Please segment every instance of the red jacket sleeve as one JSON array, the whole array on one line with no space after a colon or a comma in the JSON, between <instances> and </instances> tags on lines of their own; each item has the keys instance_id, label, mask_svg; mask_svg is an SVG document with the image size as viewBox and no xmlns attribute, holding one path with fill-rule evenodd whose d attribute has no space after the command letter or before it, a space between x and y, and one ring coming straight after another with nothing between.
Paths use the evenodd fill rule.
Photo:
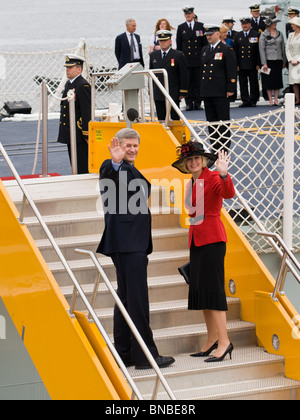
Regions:
<instances>
[{"instance_id":1,"label":"red jacket sleeve","mask_svg":"<svg viewBox=\"0 0 300 420\"><path fill-rule=\"evenodd\" d=\"M234 197L235 195L235 190L232 179L231 178L229 174L228 174L226 179L222 179L218 172L213 172L213 176L214 175L211 179L211 187L217 195L218 195L225 199L230 199Z\"/></svg>"}]
</instances>

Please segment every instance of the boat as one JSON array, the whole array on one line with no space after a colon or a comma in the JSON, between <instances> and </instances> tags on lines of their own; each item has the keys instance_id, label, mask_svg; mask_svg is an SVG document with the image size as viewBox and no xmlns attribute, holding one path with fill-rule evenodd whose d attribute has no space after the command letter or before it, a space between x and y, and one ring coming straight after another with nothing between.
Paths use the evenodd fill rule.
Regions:
<instances>
[{"instance_id":1,"label":"boat","mask_svg":"<svg viewBox=\"0 0 300 420\"><path fill-rule=\"evenodd\" d=\"M197 402L204 400L273 399L300 400L300 320L299 311L285 292L287 275L292 276L296 284L294 296L299 303L299 230L299 206L294 210L289 198L291 186L299 205L299 178L283 187L284 147L294 143L294 135L298 128L298 111L292 103L293 95L286 100L286 108L245 119L230 121L234 145L231 152L235 178L238 184L236 201L227 203L221 214L229 238L226 262L226 291L229 306L228 321L229 335L235 346L234 358L212 367L199 360L189 358L189 354L198 351L205 339L204 318L187 311L187 285L177 270L189 259L187 214L182 201L189 176L179 174L171 165L176 157L176 148L191 138L207 143L207 122L191 121L174 103L161 84L169 105L165 122L156 121L153 109L153 101L148 115L137 92L145 86L145 78L160 83L152 71L144 71L137 65L130 65L105 82L109 89L124 91L124 109L115 122L105 118L97 122L93 108L89 132L89 174L21 179L4 147L0 144L0 155L12 172L13 180L0 181L1 236L0 241L0 400L103 400L116 402L105 409L123 414L121 401L135 400L149 400L154 411L159 406L161 411L190 408L199 414ZM160 370L153 359L147 354L153 370L141 371L125 367L115 350L112 341L113 306L119 303L115 292L116 276L111 259L94 254L104 226L104 214L99 192L99 166L109 156L107 145L115 133L128 125L139 132L143 142L136 165L153 184L150 203L153 220L154 253L150 256L149 273L149 290L151 305L151 322L155 340L162 354L171 354L177 359L173 367ZM296 152L288 155L299 173L299 138L296 137ZM179 123L169 120L170 103L182 117ZM130 121L127 111L136 105L135 121ZM137 338L143 344L129 317L124 314ZM106 76L101 72L92 75L94 90L97 77ZM287 160L286 167L291 170L291 160ZM127 92L135 87L133 96ZM271 262L264 261L263 253ZM251 191L256 184L257 192Z\"/></svg>"}]
</instances>

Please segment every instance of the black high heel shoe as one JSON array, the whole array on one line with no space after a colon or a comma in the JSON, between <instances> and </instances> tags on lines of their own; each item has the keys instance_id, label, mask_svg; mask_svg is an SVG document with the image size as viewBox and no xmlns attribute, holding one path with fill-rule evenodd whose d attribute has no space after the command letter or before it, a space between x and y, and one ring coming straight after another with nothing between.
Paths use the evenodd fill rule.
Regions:
<instances>
[{"instance_id":1,"label":"black high heel shoe","mask_svg":"<svg viewBox=\"0 0 300 420\"><path fill-rule=\"evenodd\" d=\"M218 340L212 347L205 352L201 352L189 355L192 357L198 358L201 357L206 357L210 355L212 351L218 348Z\"/></svg>"},{"instance_id":2,"label":"black high heel shoe","mask_svg":"<svg viewBox=\"0 0 300 420\"><path fill-rule=\"evenodd\" d=\"M232 352L234 349L234 347L232 343L230 343L230 344L223 355L222 356L218 358L219 357L212 357L208 359L205 360L205 362L210 363L216 362L220 362L224 360L228 353L230 355L230 359L232 359Z\"/></svg>"}]
</instances>

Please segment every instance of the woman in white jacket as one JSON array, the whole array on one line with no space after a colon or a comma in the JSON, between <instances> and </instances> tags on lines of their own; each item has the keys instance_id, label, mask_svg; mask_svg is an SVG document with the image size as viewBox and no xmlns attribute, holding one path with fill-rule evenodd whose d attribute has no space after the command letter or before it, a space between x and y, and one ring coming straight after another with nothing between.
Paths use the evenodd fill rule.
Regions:
<instances>
[{"instance_id":1,"label":"woman in white jacket","mask_svg":"<svg viewBox=\"0 0 300 420\"><path fill-rule=\"evenodd\" d=\"M296 104L300 104L300 17L296 17L291 19L290 23L294 32L290 33L289 36L286 47L286 53L287 59L289 63L289 84L294 86L293 87L296 98Z\"/></svg>"}]
</instances>

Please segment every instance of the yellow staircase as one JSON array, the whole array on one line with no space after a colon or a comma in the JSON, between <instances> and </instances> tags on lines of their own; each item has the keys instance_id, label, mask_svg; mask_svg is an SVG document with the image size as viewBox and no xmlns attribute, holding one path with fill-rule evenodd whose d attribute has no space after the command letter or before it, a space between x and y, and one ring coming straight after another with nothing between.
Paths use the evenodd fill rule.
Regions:
<instances>
[{"instance_id":1,"label":"yellow staircase","mask_svg":"<svg viewBox=\"0 0 300 420\"><path fill-rule=\"evenodd\" d=\"M68 312L69 307L61 291L47 265L25 225L21 225L18 219L19 215L1 181L0 183L0 207L1 211L0 262L1 269L0 286L0 296L48 392L52 399L110 399L114 400L130 398L130 390L110 354L106 353L100 357L92 346L76 318L71 318ZM118 374L118 384L109 376L112 369ZM106 345L101 343L104 350Z\"/></svg>"}]
</instances>

